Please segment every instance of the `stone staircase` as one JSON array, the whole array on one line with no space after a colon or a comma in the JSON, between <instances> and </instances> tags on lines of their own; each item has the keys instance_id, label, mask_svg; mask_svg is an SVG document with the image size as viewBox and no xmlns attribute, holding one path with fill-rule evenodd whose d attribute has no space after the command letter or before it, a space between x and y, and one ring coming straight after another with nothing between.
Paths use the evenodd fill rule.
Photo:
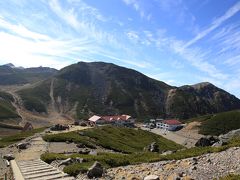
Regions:
<instances>
[{"instance_id":1,"label":"stone staircase","mask_svg":"<svg viewBox=\"0 0 240 180\"><path fill-rule=\"evenodd\" d=\"M19 161L16 163L21 173L24 180L75 180L75 178L74 177L70 177L68 174L64 173L56 168L46 163L39 159L35 159L37 160ZM17 179L19 178L15 177L16 180L19 180ZM13 170L14 172L14 169Z\"/></svg>"}]
</instances>

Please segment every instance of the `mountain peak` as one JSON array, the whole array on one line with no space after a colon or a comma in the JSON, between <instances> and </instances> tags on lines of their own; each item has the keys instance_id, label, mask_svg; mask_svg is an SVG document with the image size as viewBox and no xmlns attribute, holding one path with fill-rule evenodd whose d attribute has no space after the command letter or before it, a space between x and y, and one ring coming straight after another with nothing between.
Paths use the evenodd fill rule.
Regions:
<instances>
[{"instance_id":1,"label":"mountain peak","mask_svg":"<svg viewBox=\"0 0 240 180\"><path fill-rule=\"evenodd\" d=\"M15 65L11 63L8 63L3 65L4 66L9 66L7 67L15 68Z\"/></svg>"},{"instance_id":2,"label":"mountain peak","mask_svg":"<svg viewBox=\"0 0 240 180\"><path fill-rule=\"evenodd\" d=\"M202 83L198 83L190 86L196 89L201 89L202 88L215 86L209 82L200 82Z\"/></svg>"}]
</instances>

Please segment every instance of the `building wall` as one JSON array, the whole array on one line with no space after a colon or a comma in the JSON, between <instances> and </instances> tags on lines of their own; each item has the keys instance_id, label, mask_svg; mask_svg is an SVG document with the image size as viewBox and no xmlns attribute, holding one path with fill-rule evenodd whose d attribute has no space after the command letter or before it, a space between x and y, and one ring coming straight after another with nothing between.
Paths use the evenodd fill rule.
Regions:
<instances>
[{"instance_id":1,"label":"building wall","mask_svg":"<svg viewBox=\"0 0 240 180\"><path fill-rule=\"evenodd\" d=\"M161 122L157 122L156 125L157 128L165 129L171 131L177 130L175 129L179 127L182 125L169 125Z\"/></svg>"}]
</instances>

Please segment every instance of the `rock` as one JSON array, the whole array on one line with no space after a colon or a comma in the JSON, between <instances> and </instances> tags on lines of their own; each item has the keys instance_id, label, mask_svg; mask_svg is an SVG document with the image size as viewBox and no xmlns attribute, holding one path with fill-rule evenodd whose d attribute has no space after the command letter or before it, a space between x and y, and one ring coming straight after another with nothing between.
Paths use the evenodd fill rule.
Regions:
<instances>
[{"instance_id":1,"label":"rock","mask_svg":"<svg viewBox=\"0 0 240 180\"><path fill-rule=\"evenodd\" d=\"M20 149L27 149L27 147L31 144L29 143L19 143L18 145L17 143L17 148Z\"/></svg>"},{"instance_id":2,"label":"rock","mask_svg":"<svg viewBox=\"0 0 240 180\"><path fill-rule=\"evenodd\" d=\"M198 164L198 159L194 157L192 159L193 164L192 162L193 166L194 165Z\"/></svg>"},{"instance_id":3,"label":"rock","mask_svg":"<svg viewBox=\"0 0 240 180\"><path fill-rule=\"evenodd\" d=\"M82 131L81 130L78 134L82 136L84 136L84 132Z\"/></svg>"},{"instance_id":4,"label":"rock","mask_svg":"<svg viewBox=\"0 0 240 180\"><path fill-rule=\"evenodd\" d=\"M178 174L180 178L181 177L185 177L186 175L186 173L184 172L182 172Z\"/></svg>"},{"instance_id":5,"label":"rock","mask_svg":"<svg viewBox=\"0 0 240 180\"><path fill-rule=\"evenodd\" d=\"M69 165L73 163L73 160L71 158L67 158L69 159L63 160L61 161L58 166L65 165Z\"/></svg>"},{"instance_id":6,"label":"rock","mask_svg":"<svg viewBox=\"0 0 240 180\"><path fill-rule=\"evenodd\" d=\"M159 152L159 147L157 143L155 142L154 142L150 144L148 148L149 151L152 152Z\"/></svg>"},{"instance_id":7,"label":"rock","mask_svg":"<svg viewBox=\"0 0 240 180\"><path fill-rule=\"evenodd\" d=\"M92 150L88 153L91 155L97 155L98 154L96 150Z\"/></svg>"},{"instance_id":8,"label":"rock","mask_svg":"<svg viewBox=\"0 0 240 180\"><path fill-rule=\"evenodd\" d=\"M159 180L159 177L156 175L150 175L148 176L147 176L143 179L146 180Z\"/></svg>"},{"instance_id":9,"label":"rock","mask_svg":"<svg viewBox=\"0 0 240 180\"><path fill-rule=\"evenodd\" d=\"M240 129L235 129L237 130L233 130L223 135L220 135L218 138L224 142L225 143L226 143L230 140L235 136L240 136Z\"/></svg>"},{"instance_id":10,"label":"rock","mask_svg":"<svg viewBox=\"0 0 240 180\"><path fill-rule=\"evenodd\" d=\"M196 142L195 146L200 147L211 146L215 143L219 141L220 140L216 137L212 136L204 136L206 137L202 137Z\"/></svg>"},{"instance_id":11,"label":"rock","mask_svg":"<svg viewBox=\"0 0 240 180\"><path fill-rule=\"evenodd\" d=\"M69 126L61 125L62 124L57 124L50 128L51 131L60 131L69 129Z\"/></svg>"},{"instance_id":12,"label":"rock","mask_svg":"<svg viewBox=\"0 0 240 180\"><path fill-rule=\"evenodd\" d=\"M193 166L189 168L189 172L191 173L198 168L195 166Z\"/></svg>"},{"instance_id":13,"label":"rock","mask_svg":"<svg viewBox=\"0 0 240 180\"><path fill-rule=\"evenodd\" d=\"M227 143L222 141L221 139L220 141L216 142L211 146L215 147L219 147L227 144Z\"/></svg>"},{"instance_id":14,"label":"rock","mask_svg":"<svg viewBox=\"0 0 240 180\"><path fill-rule=\"evenodd\" d=\"M173 153L173 151L169 151L171 150L167 151L166 151L161 154L163 155L168 155Z\"/></svg>"},{"instance_id":15,"label":"rock","mask_svg":"<svg viewBox=\"0 0 240 180\"><path fill-rule=\"evenodd\" d=\"M88 178L95 178L102 177L104 171L102 165L98 162L96 161L89 169L87 173Z\"/></svg>"},{"instance_id":16,"label":"rock","mask_svg":"<svg viewBox=\"0 0 240 180\"><path fill-rule=\"evenodd\" d=\"M89 154L90 153L90 149L86 148L82 149L79 151L79 154Z\"/></svg>"},{"instance_id":17,"label":"rock","mask_svg":"<svg viewBox=\"0 0 240 180\"><path fill-rule=\"evenodd\" d=\"M80 143L76 145L78 148L86 148L86 146L84 144Z\"/></svg>"},{"instance_id":18,"label":"rock","mask_svg":"<svg viewBox=\"0 0 240 180\"><path fill-rule=\"evenodd\" d=\"M15 159L14 155L12 154L7 154L3 156L3 159L5 159L9 161Z\"/></svg>"},{"instance_id":19,"label":"rock","mask_svg":"<svg viewBox=\"0 0 240 180\"><path fill-rule=\"evenodd\" d=\"M77 163L82 163L87 161L83 158L80 158L78 157L73 160Z\"/></svg>"}]
</instances>

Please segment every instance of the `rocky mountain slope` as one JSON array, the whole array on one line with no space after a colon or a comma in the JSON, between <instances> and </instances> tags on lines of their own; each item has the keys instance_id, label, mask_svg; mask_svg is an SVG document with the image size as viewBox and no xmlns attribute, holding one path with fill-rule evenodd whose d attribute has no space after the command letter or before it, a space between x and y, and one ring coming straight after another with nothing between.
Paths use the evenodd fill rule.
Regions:
<instances>
[{"instance_id":1,"label":"rocky mountain slope","mask_svg":"<svg viewBox=\"0 0 240 180\"><path fill-rule=\"evenodd\" d=\"M23 90L19 92L23 100L25 106L28 110L33 111L48 113L48 108L50 107L63 114L67 114L79 118L86 118L92 114L129 114L135 117L142 119L149 117L168 117L187 118L210 113L214 113L236 109L240 109L240 100L227 92L209 83L202 83L190 86L174 87L163 82L152 79L134 70L108 63L98 62L88 63L80 62L64 68L51 78L37 84L34 87Z\"/></svg>"},{"instance_id":2,"label":"rocky mountain slope","mask_svg":"<svg viewBox=\"0 0 240 180\"><path fill-rule=\"evenodd\" d=\"M55 74L57 71L56 69L45 67L27 68L20 67L16 67L12 64L11 63L7 64L0 66L0 85L11 85L20 84L31 83L36 82L40 80L45 79Z\"/></svg>"}]
</instances>

